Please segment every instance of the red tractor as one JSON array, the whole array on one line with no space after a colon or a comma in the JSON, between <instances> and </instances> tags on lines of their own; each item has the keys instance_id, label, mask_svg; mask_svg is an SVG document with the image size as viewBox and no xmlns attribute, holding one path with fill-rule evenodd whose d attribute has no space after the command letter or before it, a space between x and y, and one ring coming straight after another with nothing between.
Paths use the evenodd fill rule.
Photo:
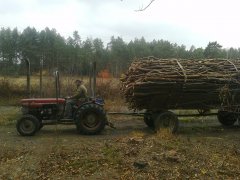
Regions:
<instances>
[{"instance_id":1,"label":"red tractor","mask_svg":"<svg viewBox=\"0 0 240 180\"><path fill-rule=\"evenodd\" d=\"M66 104L66 99L62 98L58 98L58 93L57 93L56 98L41 98L33 99L35 98L23 99L21 100L22 110L23 116L17 121L16 128L20 135L25 136L31 136L41 129L44 125L51 124L60 124L58 123L67 124L75 124L79 133L89 135L98 134L104 129L105 125L111 125L107 120L106 114L104 108L104 100L96 98L88 98L83 101L78 101L72 108L72 119L65 119L64 115ZM56 91L59 92L58 83L56 83ZM58 81L58 76L57 78L56 82Z\"/></svg>"}]
</instances>

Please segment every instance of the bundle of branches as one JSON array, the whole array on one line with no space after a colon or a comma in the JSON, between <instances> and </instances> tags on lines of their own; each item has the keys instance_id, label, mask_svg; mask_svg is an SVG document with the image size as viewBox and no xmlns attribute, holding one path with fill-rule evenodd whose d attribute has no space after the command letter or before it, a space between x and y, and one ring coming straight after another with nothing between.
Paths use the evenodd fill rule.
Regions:
<instances>
[{"instance_id":1,"label":"bundle of branches","mask_svg":"<svg viewBox=\"0 0 240 180\"><path fill-rule=\"evenodd\" d=\"M207 109L222 106L230 106L240 102L240 86L239 82L240 78L238 71L240 70L240 61L223 59L211 59L193 60L187 59L183 60L175 59L160 59L153 57L149 57L147 58L137 59L131 64L128 71L122 79L122 90L130 109L140 110L145 109L157 110L164 109Z\"/></svg>"}]
</instances>

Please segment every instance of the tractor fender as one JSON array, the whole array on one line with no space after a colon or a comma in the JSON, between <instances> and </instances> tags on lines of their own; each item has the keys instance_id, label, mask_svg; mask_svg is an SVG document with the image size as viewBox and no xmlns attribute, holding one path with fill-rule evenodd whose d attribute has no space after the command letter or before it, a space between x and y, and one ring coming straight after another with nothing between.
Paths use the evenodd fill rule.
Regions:
<instances>
[{"instance_id":1,"label":"tractor fender","mask_svg":"<svg viewBox=\"0 0 240 180\"><path fill-rule=\"evenodd\" d=\"M83 103L79 106L75 106L75 110L76 109L73 115L74 116L72 117L76 117L76 113L79 111L77 110L86 105L89 105L94 104L99 106L103 108L103 104L95 102L96 101L91 101L93 102L87 102ZM75 118L74 119L75 122Z\"/></svg>"}]
</instances>

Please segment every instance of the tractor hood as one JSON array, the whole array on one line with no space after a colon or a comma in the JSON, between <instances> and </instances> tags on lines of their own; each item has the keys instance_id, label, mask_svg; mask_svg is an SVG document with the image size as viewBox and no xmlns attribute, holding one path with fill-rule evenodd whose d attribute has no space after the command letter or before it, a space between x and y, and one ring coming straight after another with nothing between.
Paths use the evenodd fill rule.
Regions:
<instances>
[{"instance_id":1,"label":"tractor hood","mask_svg":"<svg viewBox=\"0 0 240 180\"><path fill-rule=\"evenodd\" d=\"M43 105L52 104L65 104L65 102L66 100L62 98L57 98L59 99L53 98L33 98L31 99L22 99L21 102L22 105L25 106L39 107Z\"/></svg>"}]
</instances>

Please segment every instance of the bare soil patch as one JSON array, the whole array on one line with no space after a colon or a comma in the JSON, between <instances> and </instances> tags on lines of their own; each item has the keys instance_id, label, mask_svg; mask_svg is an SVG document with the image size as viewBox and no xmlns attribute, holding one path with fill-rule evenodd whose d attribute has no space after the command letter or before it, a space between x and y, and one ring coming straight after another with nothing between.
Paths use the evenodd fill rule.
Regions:
<instances>
[{"instance_id":1,"label":"bare soil patch","mask_svg":"<svg viewBox=\"0 0 240 180\"><path fill-rule=\"evenodd\" d=\"M14 125L4 125L0 126L0 141L1 145L0 154L0 179L177 179L239 179L240 175L239 171L240 167L240 129L238 125L231 128L224 128L214 119L199 119L195 121L181 121L181 126L180 131L177 135L173 135L166 133L156 134L144 125L143 118L127 116L110 116L117 129L107 128L101 135L93 136L85 136L77 134L75 126L71 125L66 126L60 125L45 126L42 130L33 137L22 137L17 134Z\"/></svg>"}]
</instances>

